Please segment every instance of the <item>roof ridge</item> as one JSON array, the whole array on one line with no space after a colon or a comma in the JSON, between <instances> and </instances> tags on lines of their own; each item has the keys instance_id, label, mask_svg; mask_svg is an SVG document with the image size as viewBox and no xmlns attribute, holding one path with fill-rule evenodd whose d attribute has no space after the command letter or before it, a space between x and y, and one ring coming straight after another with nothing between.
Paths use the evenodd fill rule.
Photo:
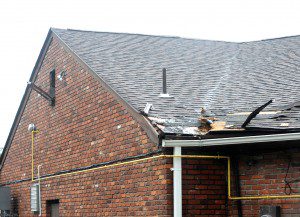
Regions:
<instances>
[{"instance_id":1,"label":"roof ridge","mask_svg":"<svg viewBox=\"0 0 300 217\"><path fill-rule=\"evenodd\" d=\"M118 35L119 34L129 35L144 36L152 37L169 38L177 39L192 40L202 41L213 42L217 42L226 43L237 44L241 42L238 42L229 41L215 40L206 39L192 38L186 37L167 35L156 35L137 33L117 32L101 31L84 30L76 29L72 29L68 28L66 29L56 28L52 28L51 26L51 30L55 31L56 30L61 30L78 32L89 33L99 33L114 34Z\"/></svg>"},{"instance_id":2,"label":"roof ridge","mask_svg":"<svg viewBox=\"0 0 300 217\"><path fill-rule=\"evenodd\" d=\"M65 29L55 28L50 28L55 31L56 29L59 30L63 30L79 32L94 33L99 33L116 34L132 35L143 36L159 37L172 38L183 38L178 36L164 35L154 35L138 33L133 33L121 32L117 32L101 31L86 30L74 29L69 28Z\"/></svg>"},{"instance_id":3,"label":"roof ridge","mask_svg":"<svg viewBox=\"0 0 300 217\"><path fill-rule=\"evenodd\" d=\"M273 38L260 40L263 41L268 41L273 40L286 39L291 38L300 37L300 35L293 35L289 36L284 36Z\"/></svg>"},{"instance_id":4,"label":"roof ridge","mask_svg":"<svg viewBox=\"0 0 300 217\"><path fill-rule=\"evenodd\" d=\"M255 42L266 42L276 40L286 39L300 37L300 35L293 35L289 36L285 36L273 38L262 39L260 40L247 41L243 42L239 42L239 44L243 44Z\"/></svg>"},{"instance_id":5,"label":"roof ridge","mask_svg":"<svg viewBox=\"0 0 300 217\"><path fill-rule=\"evenodd\" d=\"M132 35L141 36L157 37L170 38L178 39L193 40L201 41L218 42L226 43L239 44L245 44L255 42L265 42L275 40L286 39L291 38L300 37L300 35L295 35L285 36L273 38L269 38L256 40L244 41L239 42L222 40L213 40L207 39L193 38L177 36L167 35L156 35L137 33L119 32L99 31L88 30L74 29L69 28L65 29L51 27L50 29L55 31L56 30L61 30L78 32L93 33L97 33L116 34Z\"/></svg>"},{"instance_id":6,"label":"roof ridge","mask_svg":"<svg viewBox=\"0 0 300 217\"><path fill-rule=\"evenodd\" d=\"M51 27L50 29L54 31L57 30L72 31L76 32L91 33L99 33L114 34L118 35L119 34L129 35L144 36L155 37L172 38L177 39L194 40L201 41L218 42L227 43L238 44L242 44L256 42L263 42L275 40L286 39L291 38L300 37L300 35L282 36L283 37L270 38L255 40L243 41L239 42L222 40L214 40L206 39L183 37L179 36L165 35L155 35L138 33L122 32L116 32L102 31L86 30L67 28L68 29L57 28Z\"/></svg>"}]
</instances>

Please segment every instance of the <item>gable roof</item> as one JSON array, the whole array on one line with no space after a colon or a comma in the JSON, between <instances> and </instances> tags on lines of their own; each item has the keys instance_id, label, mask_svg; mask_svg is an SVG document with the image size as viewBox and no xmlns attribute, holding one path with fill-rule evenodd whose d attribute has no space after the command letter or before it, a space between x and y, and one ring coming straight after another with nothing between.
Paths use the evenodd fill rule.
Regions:
<instances>
[{"instance_id":1,"label":"gable roof","mask_svg":"<svg viewBox=\"0 0 300 217\"><path fill-rule=\"evenodd\" d=\"M298 119L300 112L295 106L292 113L288 110L282 111L288 118L278 122L282 107L299 100L300 82L300 36L241 43L236 43L190 39L175 37L154 36L134 34L98 32L72 30L52 29L56 34L100 77L116 91L121 97L138 111L142 112L148 102L154 106L148 114L150 119L165 133L194 134L203 134L198 130L202 107L207 111L205 115L221 121L225 121L227 128L239 129L249 113L271 99L275 99L275 102L268 106L264 111L273 111L272 113L260 114L250 122L247 129L254 128L285 130L298 130L300 126ZM162 68L167 68L168 93L173 97L169 98L158 97L162 91Z\"/></svg>"},{"instance_id":2,"label":"gable roof","mask_svg":"<svg viewBox=\"0 0 300 217\"><path fill-rule=\"evenodd\" d=\"M259 113L249 124L248 129L255 129L287 131L299 131L300 106L298 102L300 86L300 76L298 72L300 65L300 36L289 37L259 41L241 43L188 39L176 37L155 36L135 34L98 32L56 29L50 29L29 81L34 82L51 41L53 37L58 38L60 43L90 72L95 76L108 91L118 98L120 102L128 108L130 112L146 131L149 137L157 143L159 135L153 126L158 127L164 134L175 134L200 135L208 133L206 129L201 129L200 117L225 121L228 129L238 129L246 119L249 113L270 99L276 99L276 102L268 106L267 110L272 112ZM18 125L31 91L28 85L25 92L16 115L0 159L0 170L3 165ZM162 68L167 68L168 92L172 97L168 98L162 98L158 96L162 91ZM153 106L148 115L148 120L152 121L152 126L141 114L147 103L151 103ZM205 108L205 113L201 113L201 108Z\"/></svg>"}]
</instances>

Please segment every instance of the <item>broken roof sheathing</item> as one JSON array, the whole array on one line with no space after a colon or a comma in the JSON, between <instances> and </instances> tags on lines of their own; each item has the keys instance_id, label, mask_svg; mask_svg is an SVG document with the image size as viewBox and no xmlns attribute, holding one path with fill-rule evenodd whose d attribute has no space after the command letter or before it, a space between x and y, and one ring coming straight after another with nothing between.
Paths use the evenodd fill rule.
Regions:
<instances>
[{"instance_id":1,"label":"broken roof sheathing","mask_svg":"<svg viewBox=\"0 0 300 217\"><path fill-rule=\"evenodd\" d=\"M124 99L137 110L142 112L148 102L153 105L148 115L149 119L165 133L199 135L206 132L199 131L201 111L202 107L206 110L207 116L219 121L225 122L225 128L232 129L239 129L247 117L249 113L271 99L276 100L266 108L250 122L247 128L265 128L290 130L299 129L300 125L299 119L300 113L296 107L290 111L281 111L283 107L299 100L300 82L300 36L282 38L241 43L189 39L174 37L155 36L134 34L97 32L72 30L52 29L59 38L96 73ZM162 68L167 68L167 90L171 97L167 98L158 97L162 91ZM281 113L288 114L285 119L273 117Z\"/></svg>"}]
</instances>

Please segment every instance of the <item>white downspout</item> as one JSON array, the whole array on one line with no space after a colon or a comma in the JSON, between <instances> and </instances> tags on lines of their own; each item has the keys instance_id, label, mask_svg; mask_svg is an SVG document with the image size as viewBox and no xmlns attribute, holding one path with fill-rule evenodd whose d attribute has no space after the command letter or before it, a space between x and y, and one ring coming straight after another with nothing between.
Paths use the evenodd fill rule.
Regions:
<instances>
[{"instance_id":1,"label":"white downspout","mask_svg":"<svg viewBox=\"0 0 300 217\"><path fill-rule=\"evenodd\" d=\"M180 157L173 157L173 169L172 167L173 173L173 195L174 205L173 203L174 209L174 217L182 217L182 161ZM173 150L175 156L180 156L181 154L181 147L174 147L174 152Z\"/></svg>"},{"instance_id":2,"label":"white downspout","mask_svg":"<svg viewBox=\"0 0 300 217\"><path fill-rule=\"evenodd\" d=\"M39 216L42 216L42 207L41 192L41 186L40 171L40 167L43 165L38 165L38 176L39 190Z\"/></svg>"}]
</instances>

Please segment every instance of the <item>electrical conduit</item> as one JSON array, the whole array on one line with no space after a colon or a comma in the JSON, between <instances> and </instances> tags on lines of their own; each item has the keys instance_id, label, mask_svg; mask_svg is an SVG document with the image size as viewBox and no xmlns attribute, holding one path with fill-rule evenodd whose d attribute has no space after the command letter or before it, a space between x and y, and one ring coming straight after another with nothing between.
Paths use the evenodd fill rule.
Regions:
<instances>
[{"instance_id":1,"label":"electrical conduit","mask_svg":"<svg viewBox=\"0 0 300 217\"><path fill-rule=\"evenodd\" d=\"M97 170L103 169L130 164L134 164L139 163L143 161L154 159L163 158L190 158L213 159L227 159L227 171L228 187L227 185L228 191L228 199L233 200L243 200L266 199L281 199L296 198L300 198L300 194L290 195L275 195L243 196L239 197L233 196L231 196L231 166L230 157L226 156L222 156L216 155L217 156L199 155L187 155L175 154L175 152L174 151L174 155L158 155L150 157L143 158L135 160L118 163L107 165L97 167L83 170L65 173L51 176L44 177L40 177L39 181L40 180L44 180L58 177L71 175ZM32 181L36 181L36 179L34 179L34 139L35 133L37 133L40 131L32 131Z\"/></svg>"}]
</instances>

